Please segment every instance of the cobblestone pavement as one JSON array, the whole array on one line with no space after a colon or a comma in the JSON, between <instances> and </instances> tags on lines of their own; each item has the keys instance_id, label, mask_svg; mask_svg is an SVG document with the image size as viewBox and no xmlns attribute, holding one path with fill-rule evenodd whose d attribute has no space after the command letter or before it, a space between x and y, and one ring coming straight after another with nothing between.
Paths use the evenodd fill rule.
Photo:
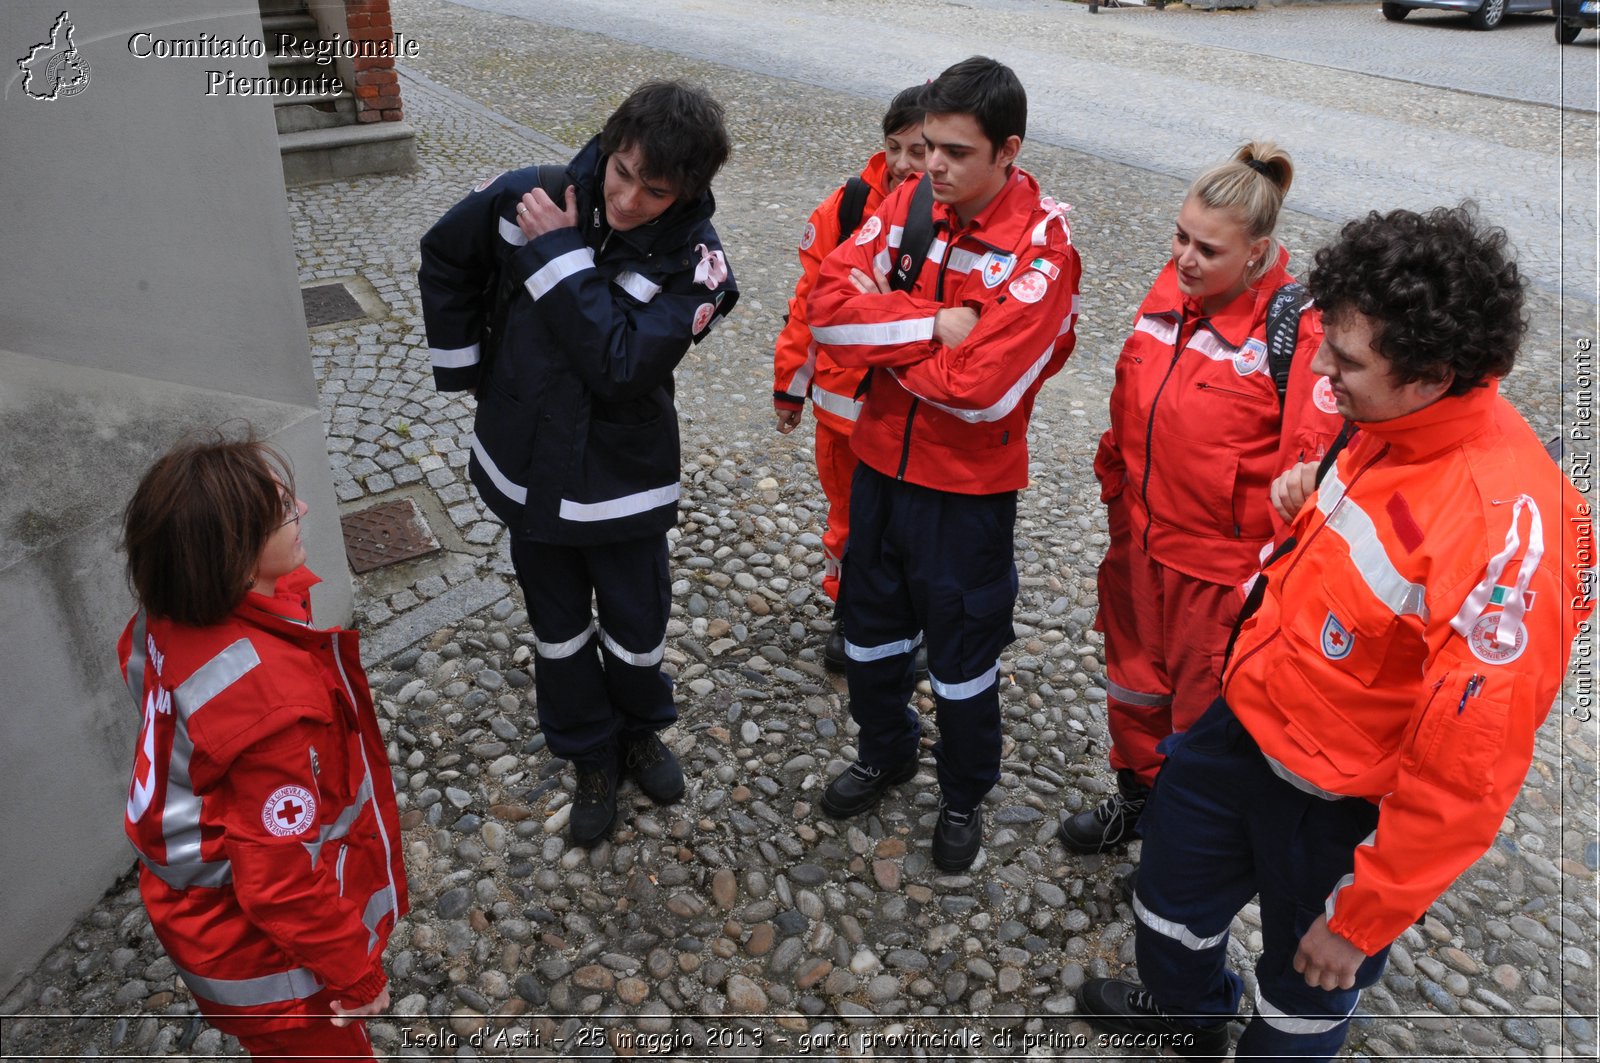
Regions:
<instances>
[{"instance_id":1,"label":"cobblestone pavement","mask_svg":"<svg viewBox=\"0 0 1600 1063\"><path fill-rule=\"evenodd\" d=\"M807 437L775 434L768 400L771 346L795 272L793 245L809 208L870 151L883 97L912 74L897 67L870 96L625 40L433 0L396 0L395 23L424 44L403 91L419 135L420 171L290 192L303 281L356 275L379 295L386 317L311 333L339 496L347 510L401 497L415 498L445 549L360 578L357 615L400 795L414 908L390 947L394 1013L370 1025L380 1050L406 1059L553 1054L884 1058L1115 1057L1074 1014L1073 991L1085 977L1122 971L1133 962L1132 918L1114 886L1127 858L1073 858L1052 839L1056 820L1108 792L1100 640L1092 630L1095 566L1107 542L1090 466L1125 325L1163 255L1188 172L1179 178L1031 139L1022 162L1068 203L1087 271L1078 350L1041 394L1031 435L1034 480L1018 510L1019 638L1002 659L1007 730L1002 781L988 799L986 847L970 874L941 875L928 860L936 791L931 762L868 817L840 824L814 810L819 788L855 751L842 686L819 667L829 608L818 587L822 501ZM686 465L681 525L671 540L674 603L666 661L676 678L682 719L665 734L689 776L683 803L657 809L627 784L616 838L588 853L565 844L571 771L548 756L531 707L531 635L504 556L505 537L465 482L470 401L434 393L426 362L414 274L421 231L481 178L509 166L562 159L641 78L662 72L702 79L727 103L737 155L717 183L720 228L744 293L738 312L688 358L678 377ZM1541 732L1528 785L1488 853L1398 942L1385 980L1362 997L1347 1052L1352 1058L1593 1058L1596 1052L1596 732L1560 703ZM6 1058L229 1056L238 1047L193 1018L193 1005L152 936L128 876L0 1004ZM1563 354L1592 327L1594 303L1541 290L1532 296L1530 343L1505 390L1545 437L1593 396L1562 370ZM1434 95L1410 120L1419 139L1474 119L1452 94L1348 76L1352 110L1412 92ZM1290 212L1283 237L1300 263L1336 229L1326 218ZM846 6L799 0L765 35L789 40L801 65L811 14ZM1236 921L1231 962L1247 973L1261 937L1253 905ZM1035 122L1065 121L1047 90ZM934 10L932 2L896 0L900 11ZM1192 167L1231 148L1233 134ZM1476 98L1473 108L1524 107Z\"/></svg>"}]
</instances>

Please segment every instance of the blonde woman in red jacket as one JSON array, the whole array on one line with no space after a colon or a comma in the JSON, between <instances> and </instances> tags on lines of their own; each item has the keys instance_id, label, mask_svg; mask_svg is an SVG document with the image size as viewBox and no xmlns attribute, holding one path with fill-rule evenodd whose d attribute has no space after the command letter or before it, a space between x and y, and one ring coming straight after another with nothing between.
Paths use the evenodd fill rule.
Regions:
<instances>
[{"instance_id":1,"label":"blonde woman in red jacket","mask_svg":"<svg viewBox=\"0 0 1600 1063\"><path fill-rule=\"evenodd\" d=\"M1290 156L1269 142L1252 142L1193 182L1177 216L1169 259L1135 316L1134 329L1121 351L1111 398L1111 427L1102 438L1094 467L1108 512L1110 543L1098 575L1099 613L1095 626L1105 634L1108 723L1118 790L1099 804L1062 822L1058 836L1070 850L1092 854L1128 843L1163 757L1158 744L1196 721L1219 692L1221 659L1243 598L1239 586L1253 574L1277 527L1269 495L1272 478L1297 462L1319 460L1342 426L1326 380L1315 379L1308 366L1322 339L1315 310L1301 311L1286 383L1275 380L1267 320L1277 292L1294 282L1287 270L1288 254L1274 238L1280 207L1294 177ZM1280 297L1284 305L1297 306L1305 301L1297 286Z\"/></svg>"},{"instance_id":2,"label":"blonde woman in red jacket","mask_svg":"<svg viewBox=\"0 0 1600 1063\"><path fill-rule=\"evenodd\" d=\"M385 943L408 904L396 807L388 761L352 631L311 627L308 591L317 578L307 570L299 523L307 508L295 496L287 465L275 451L250 439L183 443L147 471L126 511L124 537L130 580L141 606L119 641L119 660L142 717L123 824L141 862L140 891L157 936L210 1023L237 1038L256 1060L372 1057L361 1019L387 1009L390 997L382 960Z\"/></svg>"}]
</instances>

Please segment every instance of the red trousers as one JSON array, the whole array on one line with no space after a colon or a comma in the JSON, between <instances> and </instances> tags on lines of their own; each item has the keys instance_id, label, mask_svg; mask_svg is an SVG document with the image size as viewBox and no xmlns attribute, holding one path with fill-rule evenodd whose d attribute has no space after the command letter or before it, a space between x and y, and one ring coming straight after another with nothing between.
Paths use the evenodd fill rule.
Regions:
<instances>
[{"instance_id":1,"label":"red trousers","mask_svg":"<svg viewBox=\"0 0 1600 1063\"><path fill-rule=\"evenodd\" d=\"M1114 498L1108 505L1110 545L1098 572L1099 612L1094 626L1104 634L1107 672L1107 715L1112 744L1109 761L1114 769L1132 771L1144 785L1151 785L1164 758L1155 747L1168 735L1188 729L1220 694L1222 658L1243 598L1238 587L1211 583L1172 570L1147 556L1129 529L1124 502Z\"/></svg>"},{"instance_id":2,"label":"red trousers","mask_svg":"<svg viewBox=\"0 0 1600 1063\"><path fill-rule=\"evenodd\" d=\"M851 479L858 461L850 447L850 433L836 430L816 418L815 450L819 479L829 504L823 541L825 561L823 588L830 599L837 600L840 576L840 564L848 538Z\"/></svg>"},{"instance_id":3,"label":"red trousers","mask_svg":"<svg viewBox=\"0 0 1600 1063\"><path fill-rule=\"evenodd\" d=\"M321 1063L325 1061L374 1060L373 1050L361 1020L344 1027L335 1027L329 1019L313 1020L313 1025L261 1034L250 1034L239 1037L240 1043L250 1054L253 1063Z\"/></svg>"}]
</instances>

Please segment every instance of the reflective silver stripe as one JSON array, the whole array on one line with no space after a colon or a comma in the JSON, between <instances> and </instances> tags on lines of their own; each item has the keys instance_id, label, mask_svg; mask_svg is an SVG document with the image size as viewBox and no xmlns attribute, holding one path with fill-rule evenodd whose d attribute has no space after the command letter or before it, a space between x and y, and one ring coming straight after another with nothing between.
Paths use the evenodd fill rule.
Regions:
<instances>
[{"instance_id":1,"label":"reflective silver stripe","mask_svg":"<svg viewBox=\"0 0 1600 1063\"><path fill-rule=\"evenodd\" d=\"M926 260L936 265L941 264L949 248L948 242L942 237L933 241L930 245L926 255ZM899 239L894 239L894 246L898 247Z\"/></svg>"},{"instance_id":2,"label":"reflective silver stripe","mask_svg":"<svg viewBox=\"0 0 1600 1063\"><path fill-rule=\"evenodd\" d=\"M679 482L597 503L580 503L565 499L560 502L559 518L578 522L593 522L614 519L646 512L663 506L675 504L680 497L681 487Z\"/></svg>"},{"instance_id":3,"label":"reflective silver stripe","mask_svg":"<svg viewBox=\"0 0 1600 1063\"><path fill-rule=\"evenodd\" d=\"M233 1007L252 1007L312 997L324 988L324 983L307 968L296 968L278 973L244 979L224 979L203 977L178 967L176 971L196 996L215 1003Z\"/></svg>"},{"instance_id":4,"label":"reflective silver stripe","mask_svg":"<svg viewBox=\"0 0 1600 1063\"><path fill-rule=\"evenodd\" d=\"M504 496L519 504L526 504L527 488L511 481L502 473L474 433L471 443L471 451L478 460L481 467L494 485Z\"/></svg>"},{"instance_id":5,"label":"reflective silver stripe","mask_svg":"<svg viewBox=\"0 0 1600 1063\"><path fill-rule=\"evenodd\" d=\"M846 640L846 652L850 659L863 663L869 663L897 655L912 653L922 644L924 635L919 631L913 638L867 647L857 645Z\"/></svg>"},{"instance_id":6,"label":"reflective silver stripe","mask_svg":"<svg viewBox=\"0 0 1600 1063\"><path fill-rule=\"evenodd\" d=\"M1213 333L1197 328L1186 347L1197 352L1214 361L1232 362L1238 349L1224 341Z\"/></svg>"},{"instance_id":7,"label":"reflective silver stripe","mask_svg":"<svg viewBox=\"0 0 1600 1063\"><path fill-rule=\"evenodd\" d=\"M1106 692L1108 696L1126 704L1140 706L1157 707L1171 704L1172 698L1170 694L1156 694L1140 692L1122 686L1106 676Z\"/></svg>"},{"instance_id":8,"label":"reflective silver stripe","mask_svg":"<svg viewBox=\"0 0 1600 1063\"><path fill-rule=\"evenodd\" d=\"M999 659L993 666L977 678L962 683L948 684L929 674L930 684L935 694L946 700L955 701L964 700L982 693L995 684L999 673Z\"/></svg>"},{"instance_id":9,"label":"reflective silver stripe","mask_svg":"<svg viewBox=\"0 0 1600 1063\"><path fill-rule=\"evenodd\" d=\"M1330 920L1334 919L1337 900L1340 893L1354 882L1354 873L1350 872L1341 877L1331 890L1325 904L1325 917ZM1358 844L1356 848L1375 846L1376 838L1376 831L1374 830ZM1381 813L1381 800L1379 807Z\"/></svg>"},{"instance_id":10,"label":"reflective silver stripe","mask_svg":"<svg viewBox=\"0 0 1600 1063\"><path fill-rule=\"evenodd\" d=\"M536 301L566 278L594 267L593 251L586 246L562 254L548 262L525 281L523 286Z\"/></svg>"},{"instance_id":11,"label":"reflective silver stripe","mask_svg":"<svg viewBox=\"0 0 1600 1063\"><path fill-rule=\"evenodd\" d=\"M935 317L929 317L896 321L828 326L812 326L812 335L819 344L838 345L889 346L931 340L933 336Z\"/></svg>"},{"instance_id":12,"label":"reflective silver stripe","mask_svg":"<svg viewBox=\"0 0 1600 1063\"><path fill-rule=\"evenodd\" d=\"M537 655L548 660L559 660L570 656L586 646L597 629L597 625L592 620L584 631L573 638L557 643L536 641L535 648Z\"/></svg>"},{"instance_id":13,"label":"reflective silver stripe","mask_svg":"<svg viewBox=\"0 0 1600 1063\"><path fill-rule=\"evenodd\" d=\"M1133 901L1133 909L1137 918L1149 928L1169 938L1177 941L1193 951L1202 951L1219 945L1227 940L1229 932L1226 927L1217 934L1203 938L1196 935L1184 924L1165 919L1152 913L1136 895Z\"/></svg>"},{"instance_id":14,"label":"reflective silver stripe","mask_svg":"<svg viewBox=\"0 0 1600 1063\"><path fill-rule=\"evenodd\" d=\"M1321 1034L1333 1031L1348 1021L1350 1012L1340 1017L1328 1019L1315 1019L1286 1013L1269 1002L1263 995L1258 984L1255 993L1256 1013L1267 1025L1281 1032L1293 1035L1306 1035Z\"/></svg>"},{"instance_id":15,"label":"reflective silver stripe","mask_svg":"<svg viewBox=\"0 0 1600 1063\"><path fill-rule=\"evenodd\" d=\"M202 860L201 801L193 792L189 769L194 747L189 730L190 720L212 700L261 663L259 657L249 638L241 638L224 649L198 669L173 692L175 715L172 749L168 758L167 785L163 796L162 823L166 867L176 876L214 880L232 874L225 862L210 868Z\"/></svg>"},{"instance_id":16,"label":"reflective silver stripe","mask_svg":"<svg viewBox=\"0 0 1600 1063\"><path fill-rule=\"evenodd\" d=\"M498 220L498 232L502 239L515 246L521 246L527 243L528 239L517 224L503 217Z\"/></svg>"},{"instance_id":17,"label":"reflective silver stripe","mask_svg":"<svg viewBox=\"0 0 1600 1063\"><path fill-rule=\"evenodd\" d=\"M1162 316L1150 315L1143 315L1135 325L1135 331L1150 334L1166 345L1171 345L1176 341L1180 328L1179 323Z\"/></svg>"},{"instance_id":18,"label":"reflective silver stripe","mask_svg":"<svg viewBox=\"0 0 1600 1063\"><path fill-rule=\"evenodd\" d=\"M852 398L819 387L812 388L812 401L816 407L836 416L853 421L858 419L863 403Z\"/></svg>"},{"instance_id":19,"label":"reflective silver stripe","mask_svg":"<svg viewBox=\"0 0 1600 1063\"><path fill-rule=\"evenodd\" d=\"M665 639L653 650L642 653L631 652L620 645L608 633L601 629L600 634L602 644L605 649L624 663L638 667L649 667L659 664L664 657Z\"/></svg>"},{"instance_id":20,"label":"reflective silver stripe","mask_svg":"<svg viewBox=\"0 0 1600 1063\"><path fill-rule=\"evenodd\" d=\"M385 916L396 911L395 900L392 890L387 887L378 890L369 898L362 917L363 923L369 930L368 950L370 951L377 943L378 939L377 927Z\"/></svg>"},{"instance_id":21,"label":"reflective silver stripe","mask_svg":"<svg viewBox=\"0 0 1600 1063\"><path fill-rule=\"evenodd\" d=\"M1042 354L994 404L981 409L965 409L948 406L921 395L906 385L899 370L890 370L895 378L905 389L923 402L967 423L991 422L1003 419L1014 411L1027 391L1044 371L1053 356L1055 345L1053 340Z\"/></svg>"},{"instance_id":22,"label":"reflective silver stripe","mask_svg":"<svg viewBox=\"0 0 1600 1063\"><path fill-rule=\"evenodd\" d=\"M1316 506L1324 514L1326 526L1346 541L1352 562L1371 592L1396 615L1416 615L1426 624L1429 619L1425 586L1405 580L1388 556L1371 517L1356 503L1348 498L1336 463L1329 469L1320 486Z\"/></svg>"},{"instance_id":23,"label":"reflective silver stripe","mask_svg":"<svg viewBox=\"0 0 1600 1063\"><path fill-rule=\"evenodd\" d=\"M636 300L642 303L649 303L661 290L662 286L636 273L629 271L622 271L612 281Z\"/></svg>"},{"instance_id":24,"label":"reflective silver stripe","mask_svg":"<svg viewBox=\"0 0 1600 1063\"><path fill-rule=\"evenodd\" d=\"M1262 756L1274 774L1295 788L1309 795L1328 801L1343 800L1350 796L1323 789L1297 775L1282 764L1263 752Z\"/></svg>"},{"instance_id":25,"label":"reflective silver stripe","mask_svg":"<svg viewBox=\"0 0 1600 1063\"><path fill-rule=\"evenodd\" d=\"M177 890L186 890L192 888L219 888L232 881L231 864L228 860L212 862L197 862L174 866L161 865L135 846L136 855L149 871L170 887Z\"/></svg>"},{"instance_id":26,"label":"reflective silver stripe","mask_svg":"<svg viewBox=\"0 0 1600 1063\"><path fill-rule=\"evenodd\" d=\"M302 842L310 857L314 869L320 856L320 850L327 841L339 839L347 835L353 823L374 793L372 781L370 776L364 778L358 790L355 803L347 807L332 824L323 825L315 841Z\"/></svg>"},{"instance_id":27,"label":"reflective silver stripe","mask_svg":"<svg viewBox=\"0 0 1600 1063\"><path fill-rule=\"evenodd\" d=\"M393 876L394 860L391 840L381 811L375 810L375 821L384 852L384 865L387 884L382 892L387 895L391 909L398 913L398 895ZM335 631L331 636L334 660L350 704L359 710L359 704L345 668L339 645L341 634ZM373 776L363 737L359 731L356 736L356 743L361 755L365 782L370 785ZM359 662L359 641L356 658Z\"/></svg>"},{"instance_id":28,"label":"reflective silver stripe","mask_svg":"<svg viewBox=\"0 0 1600 1063\"><path fill-rule=\"evenodd\" d=\"M947 272L971 272L984 255L967 250L956 248L949 253L948 262L945 268Z\"/></svg>"},{"instance_id":29,"label":"reflective silver stripe","mask_svg":"<svg viewBox=\"0 0 1600 1063\"><path fill-rule=\"evenodd\" d=\"M145 669L147 659L146 642L146 612L141 608L136 614L133 629L130 636L130 654L127 662L125 681L138 709L143 713Z\"/></svg>"},{"instance_id":30,"label":"reflective silver stripe","mask_svg":"<svg viewBox=\"0 0 1600 1063\"><path fill-rule=\"evenodd\" d=\"M480 360L480 345L475 343L467 347L455 349L443 349L430 347L430 360L433 368L438 369L464 368L477 364Z\"/></svg>"},{"instance_id":31,"label":"reflective silver stripe","mask_svg":"<svg viewBox=\"0 0 1600 1063\"><path fill-rule=\"evenodd\" d=\"M880 251L873 259L873 265L876 271L887 276L892 266L892 260L889 252L885 249Z\"/></svg>"}]
</instances>

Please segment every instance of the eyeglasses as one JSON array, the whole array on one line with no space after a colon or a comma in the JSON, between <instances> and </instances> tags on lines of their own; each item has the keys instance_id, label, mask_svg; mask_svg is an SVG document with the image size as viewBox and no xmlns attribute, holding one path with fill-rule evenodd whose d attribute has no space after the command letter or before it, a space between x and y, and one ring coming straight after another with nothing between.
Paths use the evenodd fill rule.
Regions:
<instances>
[{"instance_id":1,"label":"eyeglasses","mask_svg":"<svg viewBox=\"0 0 1600 1063\"><path fill-rule=\"evenodd\" d=\"M283 518L278 527L283 527L293 523L298 523L302 514L299 501L294 495L284 495L282 499L282 512Z\"/></svg>"}]
</instances>

